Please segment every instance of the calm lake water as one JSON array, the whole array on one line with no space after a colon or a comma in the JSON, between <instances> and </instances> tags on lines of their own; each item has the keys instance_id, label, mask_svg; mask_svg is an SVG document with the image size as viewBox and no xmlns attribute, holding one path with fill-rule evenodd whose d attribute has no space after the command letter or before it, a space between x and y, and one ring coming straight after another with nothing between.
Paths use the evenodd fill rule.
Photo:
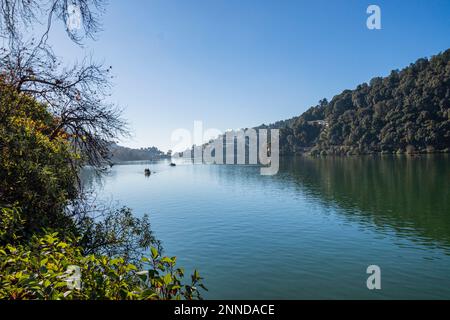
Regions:
<instances>
[{"instance_id":1,"label":"calm lake water","mask_svg":"<svg viewBox=\"0 0 450 320\"><path fill-rule=\"evenodd\" d=\"M114 201L133 208L137 215L150 214L153 231L162 240L166 255L177 255L180 266L184 266L187 272L195 268L199 269L209 290L204 297L212 299L414 299L418 298L450 299L450 158L446 156L425 156L418 158L374 157L313 159L307 158L286 158L282 160L279 173L274 176L260 176L258 167L244 166L212 166L183 163L171 168L167 161L131 163L114 166L107 176L99 180L86 172L86 183L96 189L101 199ZM369 291L366 286L368 265L377 265L381 267L382 290ZM149 177L144 176L145 167L156 172Z\"/></svg>"}]
</instances>

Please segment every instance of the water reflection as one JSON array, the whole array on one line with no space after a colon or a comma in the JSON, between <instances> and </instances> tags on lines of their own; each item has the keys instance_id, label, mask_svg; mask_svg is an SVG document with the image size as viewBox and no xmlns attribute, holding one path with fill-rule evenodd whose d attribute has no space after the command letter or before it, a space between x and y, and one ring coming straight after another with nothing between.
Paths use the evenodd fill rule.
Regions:
<instances>
[{"instance_id":1,"label":"water reflection","mask_svg":"<svg viewBox=\"0 0 450 320\"><path fill-rule=\"evenodd\" d=\"M286 158L282 160L280 179L292 181L298 184L299 188L306 189L313 195L329 203L333 203L342 208L342 212L348 215L348 219L353 220L363 219L368 223L374 224L381 232L387 227L395 229L398 233L432 245L436 244L448 248L450 244L450 158L446 155L435 155L416 158L406 157L381 157L325 158L314 159L305 157Z\"/></svg>"}]
</instances>

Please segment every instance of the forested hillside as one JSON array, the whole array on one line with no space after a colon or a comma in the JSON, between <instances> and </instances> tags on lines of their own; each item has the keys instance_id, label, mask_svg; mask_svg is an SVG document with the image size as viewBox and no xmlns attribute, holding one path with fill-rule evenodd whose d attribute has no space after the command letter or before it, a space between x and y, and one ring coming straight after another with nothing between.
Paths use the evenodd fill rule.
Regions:
<instances>
[{"instance_id":1,"label":"forested hillside","mask_svg":"<svg viewBox=\"0 0 450 320\"><path fill-rule=\"evenodd\" d=\"M340 154L401 153L450 151L450 48L444 52L429 59L422 58L401 71L395 70L387 77L377 77L372 79L369 84L363 83L353 90L345 90L330 101L324 99L297 118L281 123L280 149L282 154L293 154L307 152L314 154Z\"/></svg>"},{"instance_id":2,"label":"forested hillside","mask_svg":"<svg viewBox=\"0 0 450 320\"><path fill-rule=\"evenodd\" d=\"M170 158L170 154L168 155L162 151L155 147L142 148L138 149L134 149L121 146L113 143L110 147L110 157L112 162L131 161L152 160L166 158Z\"/></svg>"}]
</instances>

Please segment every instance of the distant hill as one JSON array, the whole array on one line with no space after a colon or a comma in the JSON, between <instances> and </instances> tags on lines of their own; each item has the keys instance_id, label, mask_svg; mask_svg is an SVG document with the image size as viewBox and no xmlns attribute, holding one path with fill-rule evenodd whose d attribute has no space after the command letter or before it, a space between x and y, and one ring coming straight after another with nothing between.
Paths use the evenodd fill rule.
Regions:
<instances>
[{"instance_id":1,"label":"distant hill","mask_svg":"<svg viewBox=\"0 0 450 320\"><path fill-rule=\"evenodd\" d=\"M111 158L110 160L113 162L129 161L152 160L166 158L170 158L170 154L166 154L162 151L155 147L144 148L136 149L129 148L117 145L118 144L112 144L110 148Z\"/></svg>"},{"instance_id":2,"label":"distant hill","mask_svg":"<svg viewBox=\"0 0 450 320\"><path fill-rule=\"evenodd\" d=\"M292 127L295 122L299 117L292 117L292 118L285 120L281 120L274 123L268 125L264 124L261 125L257 127L254 127L254 129L275 129L279 128Z\"/></svg>"},{"instance_id":3,"label":"distant hill","mask_svg":"<svg viewBox=\"0 0 450 320\"><path fill-rule=\"evenodd\" d=\"M346 90L336 96L329 102L324 99L301 115L285 121L280 121L271 125L264 125L257 128L280 128L280 154L294 154L308 152L315 154L335 154L339 155L352 154L434 152L440 151L449 152L450 145L450 49L429 59L422 58L400 71L394 69L389 76L373 78L369 84L363 83L353 90Z\"/></svg>"}]
</instances>

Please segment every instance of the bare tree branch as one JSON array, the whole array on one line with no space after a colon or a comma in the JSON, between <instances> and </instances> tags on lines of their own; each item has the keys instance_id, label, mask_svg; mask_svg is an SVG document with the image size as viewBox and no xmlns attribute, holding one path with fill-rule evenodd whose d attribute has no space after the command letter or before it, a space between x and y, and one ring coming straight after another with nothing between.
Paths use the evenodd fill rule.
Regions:
<instances>
[{"instance_id":1,"label":"bare tree branch","mask_svg":"<svg viewBox=\"0 0 450 320\"><path fill-rule=\"evenodd\" d=\"M45 26L45 31L40 40L39 44L45 43L53 21L58 20L64 23L65 30L70 39L79 44L81 43L84 38L95 38L95 34L101 30L100 19L104 11L106 4L106 0L0 0L0 36L9 39L17 39L21 38L21 33L26 32L33 28L36 24ZM70 5L79 8L81 23L81 30L69 28L68 23L70 15Z\"/></svg>"},{"instance_id":2,"label":"bare tree branch","mask_svg":"<svg viewBox=\"0 0 450 320\"><path fill-rule=\"evenodd\" d=\"M53 139L62 134L67 135L75 150L84 157L80 165L87 164L100 168L108 163L109 147L115 140L128 134L127 124L122 118L122 110L108 101L111 84L111 68L95 62L90 57L86 58L70 67L64 67L47 45L42 45L37 48L30 49L31 45L22 45L18 42L9 49L0 48L0 74L4 82L13 87L18 92L32 96L40 102L46 104L55 117L55 123L50 138Z\"/></svg>"}]
</instances>

